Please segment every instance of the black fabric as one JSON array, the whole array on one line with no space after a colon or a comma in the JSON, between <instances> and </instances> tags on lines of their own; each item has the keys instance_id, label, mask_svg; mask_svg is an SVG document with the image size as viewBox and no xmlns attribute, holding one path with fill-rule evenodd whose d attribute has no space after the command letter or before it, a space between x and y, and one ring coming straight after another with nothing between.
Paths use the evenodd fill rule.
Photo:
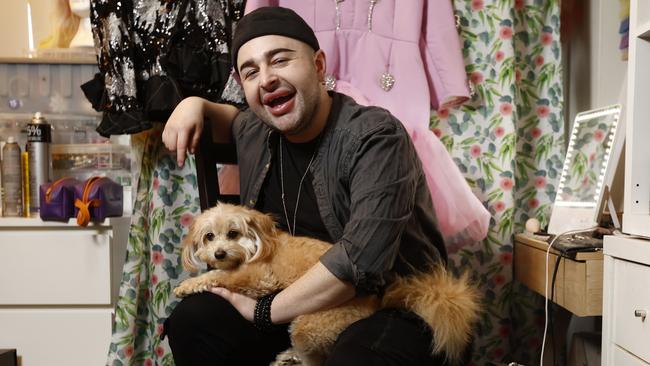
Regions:
<instances>
[{"instance_id":1,"label":"black fabric","mask_svg":"<svg viewBox=\"0 0 650 366\"><path fill-rule=\"evenodd\" d=\"M285 201L287 209L287 214L293 228L293 222L297 196L300 181L307 168L312 155L320 142L320 137L306 143L291 143L284 139L283 144L283 161L285 193ZM296 236L308 236L328 242L333 242L321 218L312 183L312 173L307 173L302 185L296 223ZM279 146L279 134L272 144L274 148L274 152L270 170L262 189L256 208L262 212L271 213L278 223L279 227L289 233L286 216L283 207L282 200L280 166L278 150Z\"/></svg>"},{"instance_id":2,"label":"black fabric","mask_svg":"<svg viewBox=\"0 0 650 366\"><path fill-rule=\"evenodd\" d=\"M264 333L255 328L253 324L242 317L236 309L220 296L207 292L192 295L183 299L176 307L164 324L164 333L168 338L176 366L221 365L267 365L275 359L275 355L290 347L290 342L286 325L274 333Z\"/></svg>"},{"instance_id":3,"label":"black fabric","mask_svg":"<svg viewBox=\"0 0 650 366\"><path fill-rule=\"evenodd\" d=\"M197 365L227 365L266 366L275 359L275 355L290 347L290 343L287 325L277 332L269 334L261 332L245 319L224 299L211 293L200 293L183 299L164 324L164 333L169 339L176 366ZM430 353L432 338L430 330L420 318L409 312L392 309L384 309L367 318L354 323L341 333L325 365L332 366L386 365L425 366L445 365L443 357L433 358Z\"/></svg>"},{"instance_id":4,"label":"black fabric","mask_svg":"<svg viewBox=\"0 0 650 366\"><path fill-rule=\"evenodd\" d=\"M105 113L96 130L102 136L107 138L116 134L134 134L150 128L154 125L152 122L144 118L142 111L138 110L131 111L120 113Z\"/></svg>"},{"instance_id":5,"label":"black fabric","mask_svg":"<svg viewBox=\"0 0 650 366\"><path fill-rule=\"evenodd\" d=\"M148 119L156 121L166 121L173 111L173 107L177 106L184 97L184 93L182 92L180 87L175 79L166 75L154 75L146 81L144 94L145 98L144 109L144 113Z\"/></svg>"},{"instance_id":6,"label":"black fabric","mask_svg":"<svg viewBox=\"0 0 650 366\"><path fill-rule=\"evenodd\" d=\"M229 46L234 27L242 15L245 4L245 0L179 0L175 1L143 0L136 4L132 1L108 0L104 1L91 1L90 15L100 74L81 87L95 110L103 112L103 117L97 129L101 136L109 136L114 134L135 133L151 128L154 122L165 122L177 104L185 97L198 96L214 101L232 104L241 107L245 102L239 86L230 78L230 61Z\"/></svg>"},{"instance_id":7,"label":"black fabric","mask_svg":"<svg viewBox=\"0 0 650 366\"><path fill-rule=\"evenodd\" d=\"M242 17L234 33L232 44L232 64L238 74L237 59L239 48L250 40L259 37L269 35L279 35L295 39L303 42L307 44L316 51L320 49L316 35L310 26L296 13L291 9L280 7L261 7Z\"/></svg>"},{"instance_id":8,"label":"black fabric","mask_svg":"<svg viewBox=\"0 0 650 366\"><path fill-rule=\"evenodd\" d=\"M109 103L104 82L104 76L100 73L96 73L92 79L82 84L81 87L82 91L91 104L92 108L97 111L102 111Z\"/></svg>"},{"instance_id":9,"label":"black fabric","mask_svg":"<svg viewBox=\"0 0 650 366\"><path fill-rule=\"evenodd\" d=\"M431 366L446 365L444 355L432 356L430 350L432 342L432 334L429 327L417 315L403 310L393 309L385 309L377 312L371 316L354 323L340 334L334 346L332 353L325 363L325 366L355 366L362 365L385 366Z\"/></svg>"}]
</instances>

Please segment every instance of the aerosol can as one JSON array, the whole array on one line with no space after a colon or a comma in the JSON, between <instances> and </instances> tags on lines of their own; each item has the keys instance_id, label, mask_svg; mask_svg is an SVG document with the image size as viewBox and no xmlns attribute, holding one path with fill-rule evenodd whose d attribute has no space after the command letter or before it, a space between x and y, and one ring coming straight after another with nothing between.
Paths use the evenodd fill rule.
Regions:
<instances>
[{"instance_id":1,"label":"aerosol can","mask_svg":"<svg viewBox=\"0 0 650 366\"><path fill-rule=\"evenodd\" d=\"M2 173L3 201L2 199L3 211L3 216L11 216L16 217L22 215L22 190L21 167L21 149L13 136L9 136L3 148Z\"/></svg>"},{"instance_id":2,"label":"aerosol can","mask_svg":"<svg viewBox=\"0 0 650 366\"><path fill-rule=\"evenodd\" d=\"M29 182L30 190L29 194L30 200L30 211L35 212L40 208L39 196L39 189L40 185L51 181L52 170L50 150L51 138L51 126L38 111L27 126L27 133L28 131L26 150L28 154L29 168Z\"/></svg>"}]
</instances>

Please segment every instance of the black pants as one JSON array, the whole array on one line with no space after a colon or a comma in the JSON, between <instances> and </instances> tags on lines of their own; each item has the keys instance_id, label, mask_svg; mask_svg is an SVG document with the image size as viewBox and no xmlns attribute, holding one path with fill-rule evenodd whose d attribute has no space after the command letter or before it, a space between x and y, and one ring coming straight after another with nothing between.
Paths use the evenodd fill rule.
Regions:
<instances>
[{"instance_id":1,"label":"black pants","mask_svg":"<svg viewBox=\"0 0 650 366\"><path fill-rule=\"evenodd\" d=\"M177 306L165 323L165 333L169 339L176 366L199 365L267 365L274 360L276 355L290 347L290 341L287 327L273 333L261 333L224 299L211 293L202 293L187 297ZM433 358L430 353L430 348L432 337L430 330L422 320L414 314L401 310L385 309L348 327L338 338L333 350L326 363L327 366L366 365L406 365L410 366L425 365L444 365L442 358Z\"/></svg>"}]
</instances>

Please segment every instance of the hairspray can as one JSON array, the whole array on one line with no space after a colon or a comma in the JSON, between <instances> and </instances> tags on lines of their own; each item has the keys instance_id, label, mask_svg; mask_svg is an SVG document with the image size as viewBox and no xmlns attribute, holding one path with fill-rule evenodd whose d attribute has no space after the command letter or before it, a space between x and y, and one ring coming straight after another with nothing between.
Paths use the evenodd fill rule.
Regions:
<instances>
[{"instance_id":1,"label":"hairspray can","mask_svg":"<svg viewBox=\"0 0 650 366\"><path fill-rule=\"evenodd\" d=\"M29 186L31 187L30 196L30 211L38 211L40 206L39 197L39 189L40 185L51 181L51 163L50 154L51 132L51 126L38 111L27 126L28 138L26 149L28 154L29 168Z\"/></svg>"},{"instance_id":2,"label":"hairspray can","mask_svg":"<svg viewBox=\"0 0 650 366\"><path fill-rule=\"evenodd\" d=\"M3 216L21 216L22 196L22 192L21 151L19 146L14 137L9 136L7 142L3 148L2 173L3 181L2 180L3 190Z\"/></svg>"}]
</instances>

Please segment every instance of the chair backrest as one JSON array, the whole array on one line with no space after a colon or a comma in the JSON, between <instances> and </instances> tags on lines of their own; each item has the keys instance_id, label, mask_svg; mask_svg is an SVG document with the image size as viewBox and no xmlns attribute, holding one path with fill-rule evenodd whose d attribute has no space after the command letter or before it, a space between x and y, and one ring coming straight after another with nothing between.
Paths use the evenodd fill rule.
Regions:
<instances>
[{"instance_id":1,"label":"chair backrest","mask_svg":"<svg viewBox=\"0 0 650 366\"><path fill-rule=\"evenodd\" d=\"M210 127L210 123L206 121L199 145L199 148L195 156L197 175L197 183L199 191L200 205L202 211L215 206L217 201L238 204L240 203L239 195L222 194L219 187L218 168L218 164L237 164L237 158L236 150L233 145L214 143L212 137L212 132Z\"/></svg>"}]
</instances>

